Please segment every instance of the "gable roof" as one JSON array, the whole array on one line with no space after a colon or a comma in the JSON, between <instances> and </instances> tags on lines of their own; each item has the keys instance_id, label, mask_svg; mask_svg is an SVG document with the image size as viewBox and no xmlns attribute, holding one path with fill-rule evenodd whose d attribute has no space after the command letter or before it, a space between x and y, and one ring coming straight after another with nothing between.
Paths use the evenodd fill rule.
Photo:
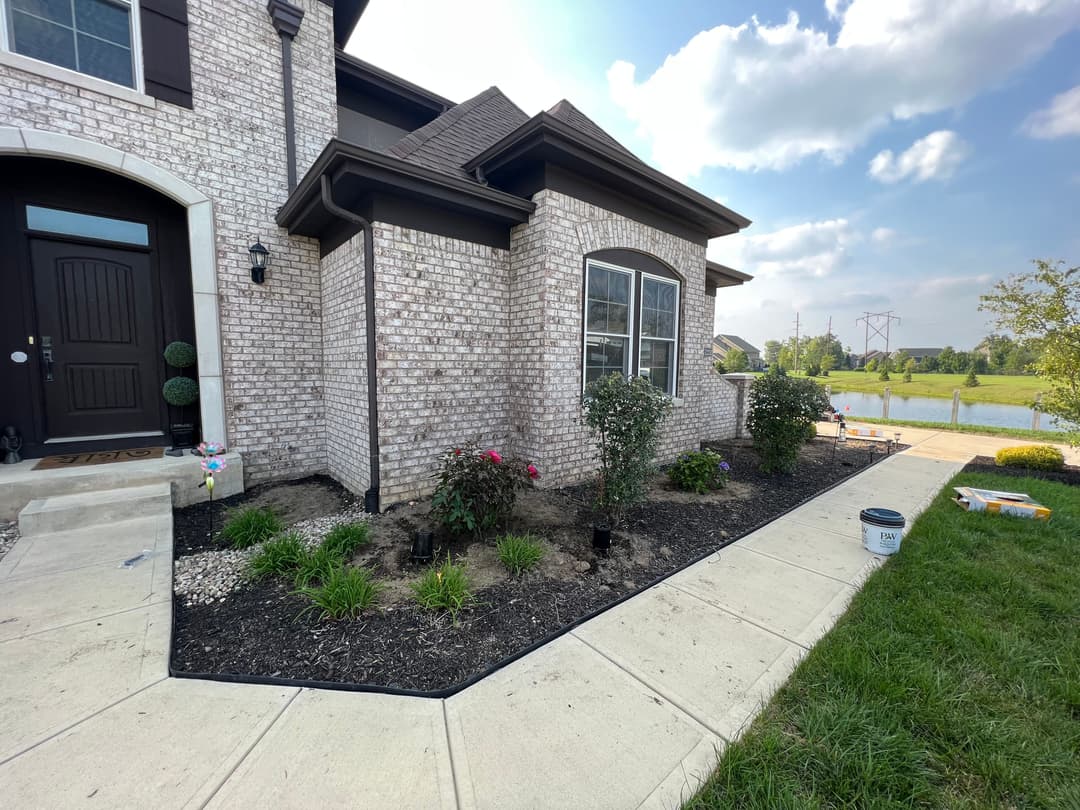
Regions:
<instances>
[{"instance_id":1,"label":"gable roof","mask_svg":"<svg viewBox=\"0 0 1080 810\"><path fill-rule=\"evenodd\" d=\"M760 354L760 350L750 344L746 341L735 335L719 334L714 337L714 343L720 343L722 340L742 350L748 354Z\"/></svg>"},{"instance_id":2,"label":"gable roof","mask_svg":"<svg viewBox=\"0 0 1080 810\"><path fill-rule=\"evenodd\" d=\"M940 348L903 348L897 349L895 353L904 352L911 356L938 357L944 349Z\"/></svg>"},{"instance_id":3,"label":"gable roof","mask_svg":"<svg viewBox=\"0 0 1080 810\"><path fill-rule=\"evenodd\" d=\"M547 112L556 119L564 122L573 128L618 150L634 160L640 160L634 154L566 99L562 99Z\"/></svg>"},{"instance_id":4,"label":"gable roof","mask_svg":"<svg viewBox=\"0 0 1080 810\"><path fill-rule=\"evenodd\" d=\"M527 115L497 88L493 86L474 97L451 108L429 123L402 138L386 150L388 154L414 164L459 177L472 179L462 167L472 158L529 120Z\"/></svg>"}]
</instances>

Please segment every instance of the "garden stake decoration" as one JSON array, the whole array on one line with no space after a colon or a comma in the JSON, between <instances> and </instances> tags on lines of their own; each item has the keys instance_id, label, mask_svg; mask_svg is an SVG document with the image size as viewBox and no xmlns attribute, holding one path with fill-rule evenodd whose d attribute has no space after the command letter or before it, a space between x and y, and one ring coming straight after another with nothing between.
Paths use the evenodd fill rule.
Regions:
<instances>
[{"instance_id":1,"label":"garden stake decoration","mask_svg":"<svg viewBox=\"0 0 1080 810\"><path fill-rule=\"evenodd\" d=\"M203 458L200 465L204 475L204 481L199 486L206 486L209 497L209 538L213 539L213 491L215 484L214 474L227 470L227 464L223 456L225 449L220 443L212 442L202 442L197 449Z\"/></svg>"}]
</instances>

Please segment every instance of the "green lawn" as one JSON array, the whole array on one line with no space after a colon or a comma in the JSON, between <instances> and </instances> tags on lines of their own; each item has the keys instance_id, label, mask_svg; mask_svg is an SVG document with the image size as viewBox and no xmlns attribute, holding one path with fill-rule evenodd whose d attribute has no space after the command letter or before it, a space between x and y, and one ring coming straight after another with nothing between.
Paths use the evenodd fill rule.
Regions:
<instances>
[{"instance_id":1,"label":"green lawn","mask_svg":"<svg viewBox=\"0 0 1080 810\"><path fill-rule=\"evenodd\" d=\"M833 392L858 392L881 393L886 386L890 386L894 395L935 397L952 399L953 390L960 389L963 402L989 402L1030 406L1038 393L1046 389L1046 382L1034 376L983 375L979 377L981 385L971 388L964 388L965 374L913 374L912 383L904 383L900 372L891 374L891 382L879 382L877 373L857 371L831 371L828 377L814 378L822 385L831 385Z\"/></svg>"},{"instance_id":2,"label":"green lawn","mask_svg":"<svg viewBox=\"0 0 1080 810\"><path fill-rule=\"evenodd\" d=\"M1080 576L1076 576L1080 528L1080 487L986 474L961 474L951 483L1027 492L1055 511L1049 523L966 512L950 503L948 487L913 527L897 556L872 576L837 626L815 647L742 738L725 750L715 773L686 807L698 810L721 808L1080 808Z\"/></svg>"},{"instance_id":3,"label":"green lawn","mask_svg":"<svg viewBox=\"0 0 1080 810\"><path fill-rule=\"evenodd\" d=\"M1020 439L1030 441L1040 441L1058 444L1065 444L1070 438L1068 433L1043 430L1035 431L1029 429L1007 428L992 426L966 425L961 424L955 425L945 422L887 419L860 416L850 418L850 423L862 423L913 427L931 430ZM1045 417L1048 422L1050 417Z\"/></svg>"}]
</instances>

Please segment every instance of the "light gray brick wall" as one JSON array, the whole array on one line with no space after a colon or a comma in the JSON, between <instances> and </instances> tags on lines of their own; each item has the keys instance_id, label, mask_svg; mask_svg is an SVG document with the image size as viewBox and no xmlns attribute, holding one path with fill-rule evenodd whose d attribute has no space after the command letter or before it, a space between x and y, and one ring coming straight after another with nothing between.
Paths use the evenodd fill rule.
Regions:
<instances>
[{"instance_id":1,"label":"light gray brick wall","mask_svg":"<svg viewBox=\"0 0 1080 810\"><path fill-rule=\"evenodd\" d=\"M367 388L366 319L364 292L364 265L363 234L357 235L322 259L321 275L324 389L328 473L355 493L363 493L370 484Z\"/></svg>"},{"instance_id":2,"label":"light gray brick wall","mask_svg":"<svg viewBox=\"0 0 1080 810\"><path fill-rule=\"evenodd\" d=\"M388 504L431 491L437 458L446 448L471 440L506 451L509 431L510 403L508 382L511 324L509 313L510 276L508 251L377 222L373 228L375 257L381 484L382 500Z\"/></svg>"},{"instance_id":3,"label":"light gray brick wall","mask_svg":"<svg viewBox=\"0 0 1080 810\"><path fill-rule=\"evenodd\" d=\"M0 66L0 120L5 125L67 133L136 155L183 179L212 199L214 208L228 438L231 447L243 453L249 480L295 476L326 469L326 433L323 413L321 307L318 243L288 236L274 224L274 215L287 196L280 41L269 20L264 3L251 0L188 0L194 110L156 101L149 108L7 66ZM331 7L319 0L293 0L305 9L305 18L293 48L299 173L300 177L336 131L336 99ZM258 238L272 251L265 286L250 282L247 247Z\"/></svg>"}]
</instances>

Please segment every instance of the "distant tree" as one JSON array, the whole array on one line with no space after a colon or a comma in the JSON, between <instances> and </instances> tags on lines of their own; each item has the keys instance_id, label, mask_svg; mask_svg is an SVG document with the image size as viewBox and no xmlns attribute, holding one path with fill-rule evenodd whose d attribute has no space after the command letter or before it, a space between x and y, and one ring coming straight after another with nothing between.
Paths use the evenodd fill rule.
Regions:
<instances>
[{"instance_id":1,"label":"distant tree","mask_svg":"<svg viewBox=\"0 0 1080 810\"><path fill-rule=\"evenodd\" d=\"M956 355L955 349L951 346L945 346L939 354L937 358L937 370L943 373L958 373L955 367Z\"/></svg>"},{"instance_id":2,"label":"distant tree","mask_svg":"<svg viewBox=\"0 0 1080 810\"><path fill-rule=\"evenodd\" d=\"M904 374L903 375L903 381L907 383L912 382L912 376L916 369L916 361L909 356L903 367Z\"/></svg>"},{"instance_id":3,"label":"distant tree","mask_svg":"<svg viewBox=\"0 0 1080 810\"><path fill-rule=\"evenodd\" d=\"M770 365L773 368L782 369L786 371L794 368L794 352L792 347L788 345L783 345L779 351L776 363Z\"/></svg>"},{"instance_id":4,"label":"distant tree","mask_svg":"<svg viewBox=\"0 0 1080 810\"><path fill-rule=\"evenodd\" d=\"M765 364L772 366L776 364L779 358L779 354L782 347L782 342L775 340L767 340L764 345L764 351L763 360Z\"/></svg>"},{"instance_id":5,"label":"distant tree","mask_svg":"<svg viewBox=\"0 0 1080 810\"><path fill-rule=\"evenodd\" d=\"M724 359L724 364L729 373L736 373L749 371L750 367L748 358L746 354L742 349L734 348L727 352Z\"/></svg>"},{"instance_id":6,"label":"distant tree","mask_svg":"<svg viewBox=\"0 0 1080 810\"><path fill-rule=\"evenodd\" d=\"M1044 411L1077 427L1069 439L1075 444L1080 444L1080 267L1065 268L1063 261L1035 260L1035 271L1011 277L994 285L990 293L981 297L980 308L994 313L998 327L1012 331L1020 340L1035 339L1042 350L1032 365L1038 375L1046 379L1050 389L1043 397L1042 404Z\"/></svg>"},{"instance_id":7,"label":"distant tree","mask_svg":"<svg viewBox=\"0 0 1080 810\"><path fill-rule=\"evenodd\" d=\"M976 370L973 364L969 369L969 370L963 384L966 387L976 387L980 385L980 382L976 374Z\"/></svg>"},{"instance_id":8,"label":"distant tree","mask_svg":"<svg viewBox=\"0 0 1080 810\"><path fill-rule=\"evenodd\" d=\"M939 362L937 357L931 356L926 356L918 363L918 371L928 373L932 373L939 370Z\"/></svg>"},{"instance_id":9,"label":"distant tree","mask_svg":"<svg viewBox=\"0 0 1080 810\"><path fill-rule=\"evenodd\" d=\"M723 358L716 358L713 365L716 371L721 374L726 374L727 370L725 366Z\"/></svg>"},{"instance_id":10,"label":"distant tree","mask_svg":"<svg viewBox=\"0 0 1080 810\"><path fill-rule=\"evenodd\" d=\"M820 372L822 376L829 376L829 372L835 367L836 361L833 355L827 354L820 360Z\"/></svg>"},{"instance_id":11,"label":"distant tree","mask_svg":"<svg viewBox=\"0 0 1080 810\"><path fill-rule=\"evenodd\" d=\"M907 361L910 357L909 353L905 350L899 350L892 356L892 369L901 370L905 368Z\"/></svg>"},{"instance_id":12,"label":"distant tree","mask_svg":"<svg viewBox=\"0 0 1080 810\"><path fill-rule=\"evenodd\" d=\"M878 377L879 381L890 381L891 379L889 372L888 364L884 364L881 366L881 370Z\"/></svg>"}]
</instances>

